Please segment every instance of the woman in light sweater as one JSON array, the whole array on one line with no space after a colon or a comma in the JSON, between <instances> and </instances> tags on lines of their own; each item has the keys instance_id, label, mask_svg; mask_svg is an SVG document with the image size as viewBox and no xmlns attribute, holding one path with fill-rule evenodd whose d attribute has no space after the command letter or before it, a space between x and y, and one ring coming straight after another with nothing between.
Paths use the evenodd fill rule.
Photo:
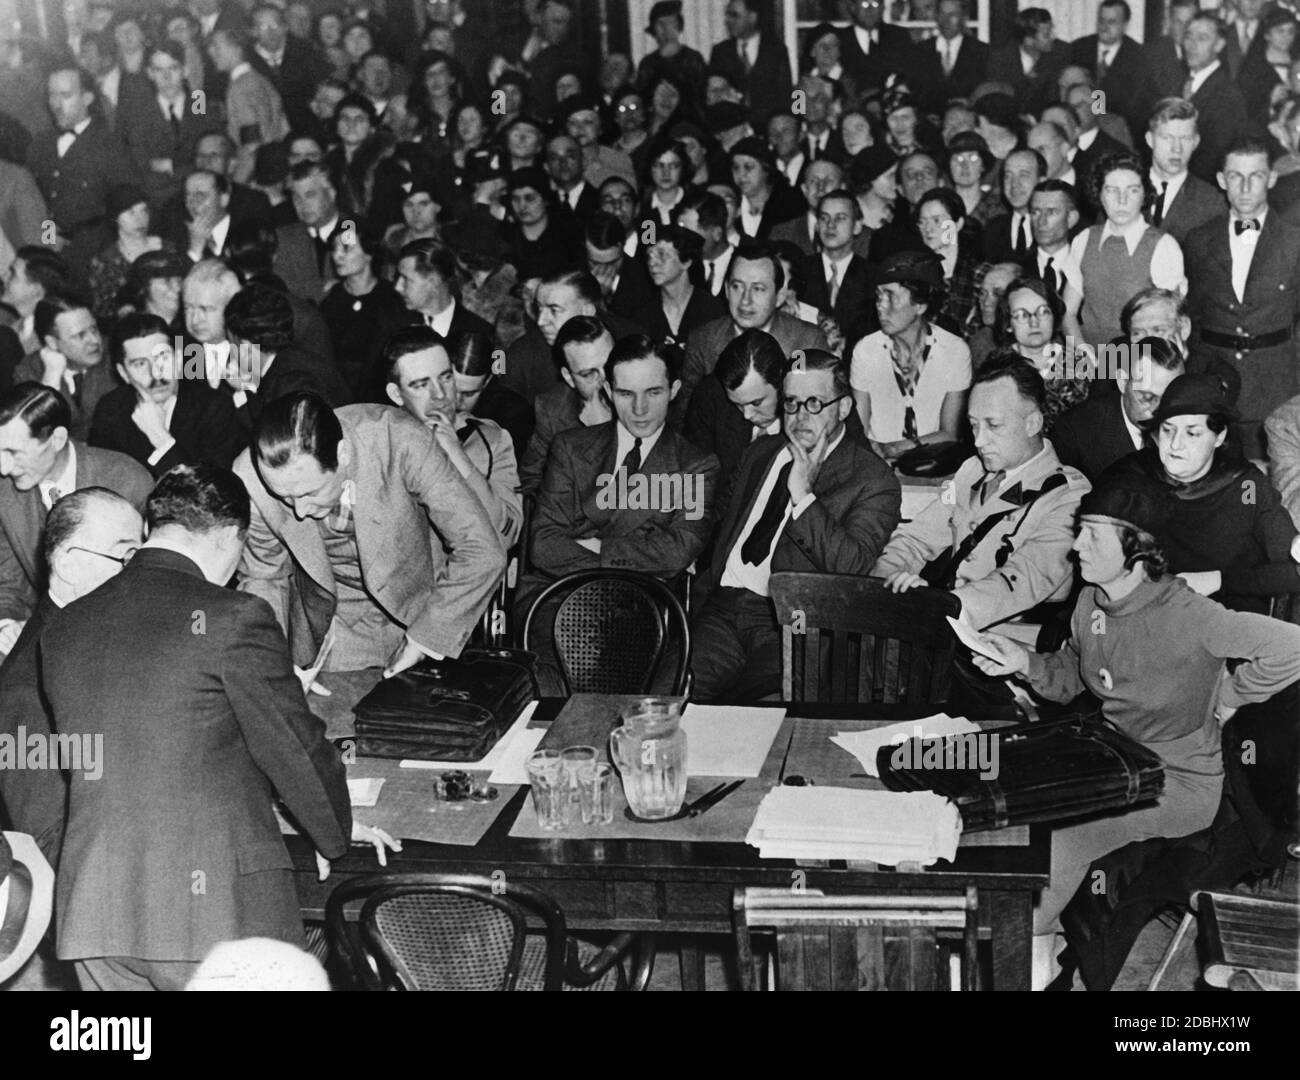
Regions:
<instances>
[{"instance_id":1,"label":"woman in light sweater","mask_svg":"<svg viewBox=\"0 0 1300 1080\"><path fill-rule=\"evenodd\" d=\"M1165 573L1165 558L1156 539L1166 525L1167 503L1143 487L1111 483L1097 487L1081 500L1079 533L1074 545L1086 583L1073 613L1071 639L1055 654L1032 653L1007 637L986 635L1003 658L1001 663L976 656L975 662L988 676L1016 676L1045 698L1068 703L1086 688L1101 700L1103 714L1111 723L1159 755L1165 764L1165 790L1156 805L1063 826L1053 831L1050 879L1035 914L1035 986L1046 985L1061 913L1094 860L1135 840L1183 837L1208 827L1219 809L1223 778L1219 728L1244 704L1264 701L1300 677L1300 628L1253 613L1231 612ZM1226 660L1241 660L1229 675Z\"/></svg>"}]
</instances>

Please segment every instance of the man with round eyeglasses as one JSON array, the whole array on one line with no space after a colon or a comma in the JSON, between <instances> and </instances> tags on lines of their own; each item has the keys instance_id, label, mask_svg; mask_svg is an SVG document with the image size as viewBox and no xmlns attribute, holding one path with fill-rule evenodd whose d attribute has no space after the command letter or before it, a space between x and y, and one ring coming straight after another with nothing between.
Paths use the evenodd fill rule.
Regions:
<instances>
[{"instance_id":1,"label":"man with round eyeglasses","mask_svg":"<svg viewBox=\"0 0 1300 1080\"><path fill-rule=\"evenodd\" d=\"M826 350L811 348L793 352L781 395L782 433L759 437L743 453L709 570L700 576L701 603L694 627L695 701L758 699L781 690L781 635L769 591L770 574L783 571L866 574L899 520L901 496L898 479L875 454L845 431L853 406L845 366Z\"/></svg>"}]
</instances>

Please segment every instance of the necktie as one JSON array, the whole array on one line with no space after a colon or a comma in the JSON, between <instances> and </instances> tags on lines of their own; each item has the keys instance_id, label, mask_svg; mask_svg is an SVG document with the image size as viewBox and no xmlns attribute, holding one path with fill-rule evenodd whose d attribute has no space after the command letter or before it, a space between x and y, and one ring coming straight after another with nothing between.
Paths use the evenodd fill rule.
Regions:
<instances>
[{"instance_id":1,"label":"necktie","mask_svg":"<svg viewBox=\"0 0 1300 1080\"><path fill-rule=\"evenodd\" d=\"M1048 256L1044 270L1043 279L1048 288L1060 296L1059 277L1054 265L1054 257Z\"/></svg>"},{"instance_id":2,"label":"necktie","mask_svg":"<svg viewBox=\"0 0 1300 1080\"><path fill-rule=\"evenodd\" d=\"M74 132L66 131L59 135L56 144L57 154L59 158L65 156L75 140L76 136Z\"/></svg>"},{"instance_id":3,"label":"necktie","mask_svg":"<svg viewBox=\"0 0 1300 1080\"><path fill-rule=\"evenodd\" d=\"M707 274L706 287L711 294L714 290L714 282L716 263L711 261L706 261Z\"/></svg>"},{"instance_id":4,"label":"necktie","mask_svg":"<svg viewBox=\"0 0 1300 1080\"><path fill-rule=\"evenodd\" d=\"M179 143L181 136L181 124L180 107L174 104L168 108L169 116L169 120L172 131L174 142Z\"/></svg>"},{"instance_id":5,"label":"necktie","mask_svg":"<svg viewBox=\"0 0 1300 1080\"><path fill-rule=\"evenodd\" d=\"M837 301L841 285L843 263L832 263L831 277L829 287L830 306L833 308Z\"/></svg>"},{"instance_id":6,"label":"necktie","mask_svg":"<svg viewBox=\"0 0 1300 1080\"><path fill-rule=\"evenodd\" d=\"M953 47L952 41L943 41L942 56L943 54L942 64L945 75L950 75L954 66Z\"/></svg>"},{"instance_id":7,"label":"necktie","mask_svg":"<svg viewBox=\"0 0 1300 1080\"><path fill-rule=\"evenodd\" d=\"M1240 235L1245 232L1253 230L1256 231L1261 231L1261 225L1258 219L1253 219L1235 220L1234 225L1235 235Z\"/></svg>"},{"instance_id":8,"label":"necktie","mask_svg":"<svg viewBox=\"0 0 1300 1080\"><path fill-rule=\"evenodd\" d=\"M1109 70L1110 64L1110 54L1108 50L1103 50L1100 55L1097 70L1097 77L1098 83L1104 82Z\"/></svg>"},{"instance_id":9,"label":"necktie","mask_svg":"<svg viewBox=\"0 0 1300 1080\"><path fill-rule=\"evenodd\" d=\"M1161 184L1153 209L1151 221L1153 226L1159 227L1162 222L1164 214L1164 206L1168 183L1165 182Z\"/></svg>"},{"instance_id":10,"label":"necktie","mask_svg":"<svg viewBox=\"0 0 1300 1080\"><path fill-rule=\"evenodd\" d=\"M634 439L633 446L624 459L621 467L625 469L629 476L639 471L642 463L642 439L638 437Z\"/></svg>"},{"instance_id":11,"label":"necktie","mask_svg":"<svg viewBox=\"0 0 1300 1080\"><path fill-rule=\"evenodd\" d=\"M328 240L324 238L320 231L314 229L313 234L316 253L316 257L318 272L324 275L327 262L328 262L330 246Z\"/></svg>"},{"instance_id":12,"label":"necktie","mask_svg":"<svg viewBox=\"0 0 1300 1080\"><path fill-rule=\"evenodd\" d=\"M1030 244L1028 225L1027 218L1022 215L1016 215L1020 217L1019 226L1015 239L1015 253L1019 258L1028 254Z\"/></svg>"},{"instance_id":13,"label":"necktie","mask_svg":"<svg viewBox=\"0 0 1300 1080\"><path fill-rule=\"evenodd\" d=\"M1005 479L1005 471L1000 470L993 473L986 473L981 484L981 506L989 501Z\"/></svg>"},{"instance_id":14,"label":"necktie","mask_svg":"<svg viewBox=\"0 0 1300 1080\"><path fill-rule=\"evenodd\" d=\"M793 465L792 460L782 467L762 514L742 546L741 554L744 564L759 566L767 559L778 531L785 515L786 507L789 502L788 481Z\"/></svg>"},{"instance_id":15,"label":"necktie","mask_svg":"<svg viewBox=\"0 0 1300 1080\"><path fill-rule=\"evenodd\" d=\"M1194 78L1189 77L1184 84L1183 88L1182 97L1187 100L1192 100L1194 93Z\"/></svg>"}]
</instances>

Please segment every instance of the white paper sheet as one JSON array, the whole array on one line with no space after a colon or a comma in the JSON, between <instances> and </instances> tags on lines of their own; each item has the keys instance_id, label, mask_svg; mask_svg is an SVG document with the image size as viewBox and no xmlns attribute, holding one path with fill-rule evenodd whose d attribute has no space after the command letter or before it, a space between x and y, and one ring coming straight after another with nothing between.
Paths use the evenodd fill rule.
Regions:
<instances>
[{"instance_id":1,"label":"white paper sheet","mask_svg":"<svg viewBox=\"0 0 1300 1080\"><path fill-rule=\"evenodd\" d=\"M691 703L683 711L682 726L687 736L688 775L755 778L759 776L774 739L786 714L784 709L702 705Z\"/></svg>"},{"instance_id":2,"label":"white paper sheet","mask_svg":"<svg viewBox=\"0 0 1300 1080\"><path fill-rule=\"evenodd\" d=\"M358 808L370 808L376 805L382 788L385 782L385 778L349 778L347 782L351 806Z\"/></svg>"},{"instance_id":3,"label":"white paper sheet","mask_svg":"<svg viewBox=\"0 0 1300 1080\"><path fill-rule=\"evenodd\" d=\"M482 760L478 762L461 762L427 761L408 759L401 760L400 766L404 768L434 770L495 771L503 762L513 740L526 729L529 721L535 712L539 702L533 701L528 704L517 719Z\"/></svg>"},{"instance_id":4,"label":"white paper sheet","mask_svg":"<svg viewBox=\"0 0 1300 1080\"><path fill-rule=\"evenodd\" d=\"M878 777L877 764L878 751L881 747L918 737L928 737L979 732L979 727L968 719L960 717L955 718L942 713L917 720L905 721L861 732L842 732L830 737L831 741L858 759L868 776Z\"/></svg>"},{"instance_id":5,"label":"white paper sheet","mask_svg":"<svg viewBox=\"0 0 1300 1080\"><path fill-rule=\"evenodd\" d=\"M965 623L946 615L947 621L960 641L967 646L970 650L999 664L1006 664L1006 657L1001 654L990 644L986 640L982 634Z\"/></svg>"}]
</instances>

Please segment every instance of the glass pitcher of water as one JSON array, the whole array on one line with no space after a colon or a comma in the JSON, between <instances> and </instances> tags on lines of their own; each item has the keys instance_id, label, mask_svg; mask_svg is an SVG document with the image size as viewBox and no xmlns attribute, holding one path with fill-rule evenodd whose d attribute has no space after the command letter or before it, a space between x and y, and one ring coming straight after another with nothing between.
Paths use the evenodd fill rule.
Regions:
<instances>
[{"instance_id":1,"label":"glass pitcher of water","mask_svg":"<svg viewBox=\"0 0 1300 1080\"><path fill-rule=\"evenodd\" d=\"M687 784L686 733L680 727L681 703L663 698L644 698L621 711L622 725L612 731L610 738L611 757L619 770L627 802L633 814L644 819L657 820L672 817L682 808Z\"/></svg>"}]
</instances>

